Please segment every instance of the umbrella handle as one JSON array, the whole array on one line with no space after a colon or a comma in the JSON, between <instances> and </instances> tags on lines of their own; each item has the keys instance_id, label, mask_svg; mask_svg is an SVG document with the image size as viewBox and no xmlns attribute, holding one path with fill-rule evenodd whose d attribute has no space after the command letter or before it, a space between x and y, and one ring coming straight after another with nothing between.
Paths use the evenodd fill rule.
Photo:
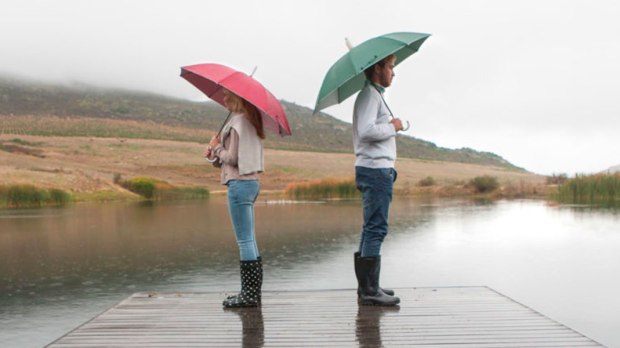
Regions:
<instances>
[{"instance_id":1,"label":"umbrella handle","mask_svg":"<svg viewBox=\"0 0 620 348\"><path fill-rule=\"evenodd\" d=\"M405 121L406 123L406 127L403 128L402 131L407 131L410 127L410 125L409 121Z\"/></svg>"},{"instance_id":2,"label":"umbrella handle","mask_svg":"<svg viewBox=\"0 0 620 348\"><path fill-rule=\"evenodd\" d=\"M204 157L206 158L204 159L210 163L214 163L217 159L217 157L212 158L214 159L209 159L208 157Z\"/></svg>"}]
</instances>

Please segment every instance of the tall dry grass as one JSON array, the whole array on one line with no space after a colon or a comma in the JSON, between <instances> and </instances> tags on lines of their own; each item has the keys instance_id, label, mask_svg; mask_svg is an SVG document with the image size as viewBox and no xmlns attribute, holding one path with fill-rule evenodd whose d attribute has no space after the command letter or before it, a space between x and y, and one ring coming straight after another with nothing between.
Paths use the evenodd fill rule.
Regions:
<instances>
[{"instance_id":1,"label":"tall dry grass","mask_svg":"<svg viewBox=\"0 0 620 348\"><path fill-rule=\"evenodd\" d=\"M592 204L617 205L620 204L620 174L597 174L593 175L577 175L573 178L568 180L558 187L558 200L565 203Z\"/></svg>"},{"instance_id":2,"label":"tall dry grass","mask_svg":"<svg viewBox=\"0 0 620 348\"><path fill-rule=\"evenodd\" d=\"M361 193L356 189L355 180L351 178L326 178L324 179L306 182L294 182L288 184L285 190L285 194L291 198L300 199L341 199L359 197Z\"/></svg>"}]
</instances>

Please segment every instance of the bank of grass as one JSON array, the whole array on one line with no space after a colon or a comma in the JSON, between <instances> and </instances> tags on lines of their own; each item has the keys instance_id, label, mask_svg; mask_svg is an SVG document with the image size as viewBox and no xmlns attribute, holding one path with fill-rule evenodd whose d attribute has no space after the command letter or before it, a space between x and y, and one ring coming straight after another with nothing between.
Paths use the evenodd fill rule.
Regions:
<instances>
[{"instance_id":1,"label":"bank of grass","mask_svg":"<svg viewBox=\"0 0 620 348\"><path fill-rule=\"evenodd\" d=\"M142 200L143 199L139 196L123 190L117 190L108 189L104 190L100 190L91 192L77 192L72 195L73 201L78 202L96 202L100 203L111 202L136 201Z\"/></svg>"},{"instance_id":2,"label":"bank of grass","mask_svg":"<svg viewBox=\"0 0 620 348\"><path fill-rule=\"evenodd\" d=\"M550 194L548 186L535 185L527 182L507 182L500 184L499 180L493 176L484 175L475 177L467 181L447 182L440 183L430 176L419 181L413 186L402 187L394 190L394 195L401 196L423 196L446 197L482 197L486 199L502 199L533 197L548 197ZM304 182L294 182L289 184L284 192L287 197L295 199L345 199L362 197L356 187L354 179L350 178L327 178L327 179Z\"/></svg>"},{"instance_id":3,"label":"bank of grass","mask_svg":"<svg viewBox=\"0 0 620 348\"><path fill-rule=\"evenodd\" d=\"M567 180L558 187L557 199L563 203L589 204L602 205L611 205L616 206L620 205L620 174L596 174L594 175L577 175L573 178Z\"/></svg>"},{"instance_id":4,"label":"bank of grass","mask_svg":"<svg viewBox=\"0 0 620 348\"><path fill-rule=\"evenodd\" d=\"M143 197L148 200L164 200L187 199L203 199L209 197L209 192L206 188L200 187L176 187L170 184L165 181L145 176L134 177L124 181L120 176L115 176L114 181L126 189Z\"/></svg>"},{"instance_id":5,"label":"bank of grass","mask_svg":"<svg viewBox=\"0 0 620 348\"><path fill-rule=\"evenodd\" d=\"M328 178L324 179L306 182L294 182L288 184L285 190L285 195L291 198L298 199L344 199L360 197L360 193L357 189L353 178Z\"/></svg>"},{"instance_id":6,"label":"bank of grass","mask_svg":"<svg viewBox=\"0 0 620 348\"><path fill-rule=\"evenodd\" d=\"M48 189L38 188L32 185L22 184L16 185L0 185L0 207L13 208L36 208L46 206L63 206L69 203L72 198L70 194L62 190L54 188Z\"/></svg>"}]
</instances>

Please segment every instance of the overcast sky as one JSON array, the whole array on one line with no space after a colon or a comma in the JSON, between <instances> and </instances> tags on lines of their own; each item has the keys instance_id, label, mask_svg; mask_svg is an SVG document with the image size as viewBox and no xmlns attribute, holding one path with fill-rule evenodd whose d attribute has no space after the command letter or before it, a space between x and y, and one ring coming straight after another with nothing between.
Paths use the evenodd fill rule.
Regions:
<instances>
[{"instance_id":1,"label":"overcast sky","mask_svg":"<svg viewBox=\"0 0 620 348\"><path fill-rule=\"evenodd\" d=\"M419 51L396 68L394 83L387 93L387 100L393 112L413 125L407 134L450 148L470 147L477 150L494 152L516 165L539 174L599 172L620 163L620 1L576 1L512 0L466 1L462 0L416 1L263 0L259 1L61 0L0 0L0 74L63 83L78 82L102 86L146 91L194 100L207 100L202 94L179 76L180 66L208 62L222 63L248 73L257 65L255 76L279 98L313 108L325 72L346 51L345 36L354 44L382 34L399 31L423 32L432 34ZM350 123L354 97L324 111Z\"/></svg>"}]
</instances>

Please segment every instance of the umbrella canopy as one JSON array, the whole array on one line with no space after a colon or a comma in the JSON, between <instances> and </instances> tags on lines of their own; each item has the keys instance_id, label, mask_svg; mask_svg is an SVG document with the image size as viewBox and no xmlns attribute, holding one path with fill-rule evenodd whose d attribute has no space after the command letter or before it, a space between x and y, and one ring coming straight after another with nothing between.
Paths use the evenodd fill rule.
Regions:
<instances>
[{"instance_id":1,"label":"umbrella canopy","mask_svg":"<svg viewBox=\"0 0 620 348\"><path fill-rule=\"evenodd\" d=\"M323 81L314 109L315 113L327 107L340 103L363 88L366 78L363 71L391 54L396 54L396 64L400 63L417 51L430 34L410 32L397 32L379 36L368 40L352 48L337 61L328 71Z\"/></svg>"},{"instance_id":2,"label":"umbrella canopy","mask_svg":"<svg viewBox=\"0 0 620 348\"><path fill-rule=\"evenodd\" d=\"M227 89L244 99L256 107L262 115L264 127L280 135L291 135L290 127L285 113L279 101L261 84L253 78L243 73L223 65L217 64L199 64L195 65L187 66L181 68L181 76L200 90L209 97L224 107L224 89Z\"/></svg>"}]
</instances>

